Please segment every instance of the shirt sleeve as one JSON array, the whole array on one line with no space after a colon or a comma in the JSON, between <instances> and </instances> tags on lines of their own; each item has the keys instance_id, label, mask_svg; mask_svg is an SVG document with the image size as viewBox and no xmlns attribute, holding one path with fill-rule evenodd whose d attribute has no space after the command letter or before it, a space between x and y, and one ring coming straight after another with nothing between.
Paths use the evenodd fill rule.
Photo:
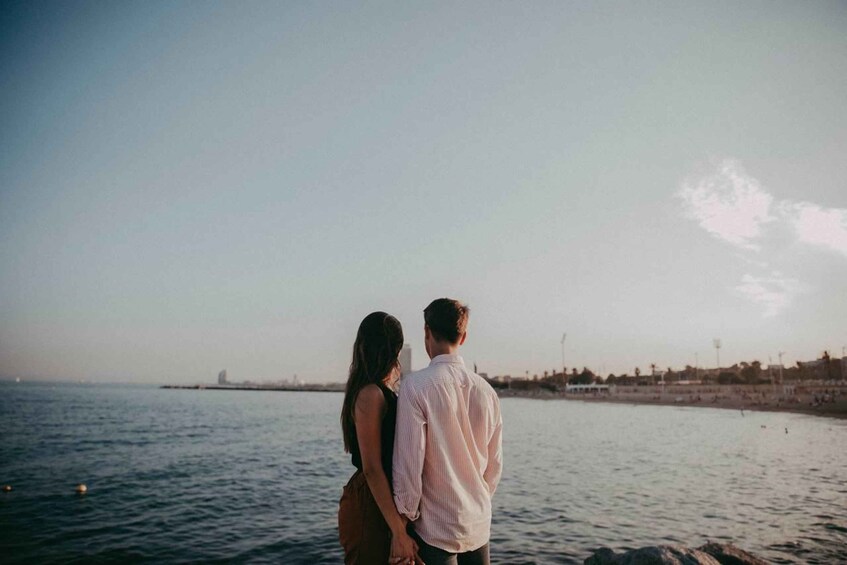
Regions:
<instances>
[{"instance_id":1,"label":"shirt sleeve","mask_svg":"<svg viewBox=\"0 0 847 565\"><path fill-rule=\"evenodd\" d=\"M493 495L499 483L502 473L502 417L500 411L499 400L494 396L494 426L488 446L488 462L483 477L488 487L490 495Z\"/></svg>"},{"instance_id":2,"label":"shirt sleeve","mask_svg":"<svg viewBox=\"0 0 847 565\"><path fill-rule=\"evenodd\" d=\"M412 387L402 385L398 396L397 417L392 469L393 477L394 499L398 512L413 521L418 519L422 488L422 476L425 450L426 424L423 412Z\"/></svg>"}]
</instances>

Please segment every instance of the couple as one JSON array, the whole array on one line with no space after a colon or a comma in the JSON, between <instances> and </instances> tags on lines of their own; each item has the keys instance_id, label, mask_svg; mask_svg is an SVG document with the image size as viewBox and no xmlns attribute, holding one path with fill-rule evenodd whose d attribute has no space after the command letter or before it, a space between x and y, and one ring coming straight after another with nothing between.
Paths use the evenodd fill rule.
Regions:
<instances>
[{"instance_id":1,"label":"couple","mask_svg":"<svg viewBox=\"0 0 847 565\"><path fill-rule=\"evenodd\" d=\"M433 301L424 311L425 348L431 360L427 368L404 376L397 395L392 391L400 375L399 353L405 340L399 320L383 312L372 313L363 320L357 333L341 417L345 448L357 470L344 488L339 509L339 535L347 564L372 565L393 565L488 564L492 497L501 476L502 464L500 404L495 392L485 380L466 368L458 350L465 340L469 309L456 300L444 298Z\"/></svg>"}]
</instances>

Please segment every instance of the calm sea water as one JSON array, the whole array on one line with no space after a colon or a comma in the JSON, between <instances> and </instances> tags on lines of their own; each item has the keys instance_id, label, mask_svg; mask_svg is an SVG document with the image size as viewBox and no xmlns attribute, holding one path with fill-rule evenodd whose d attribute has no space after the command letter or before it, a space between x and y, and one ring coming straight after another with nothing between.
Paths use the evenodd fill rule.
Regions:
<instances>
[{"instance_id":1,"label":"calm sea water","mask_svg":"<svg viewBox=\"0 0 847 565\"><path fill-rule=\"evenodd\" d=\"M240 392L162 390L152 387L0 383L0 483L13 485L13 492L0 494L0 554L4 563L162 562L341 563L336 528L337 500L352 468L342 450L337 421L342 395L331 393ZM495 502L491 559L496 563L579 563L597 547L628 548L660 543L698 545L709 539L732 542L777 563L834 563L847 561L847 421L788 414L739 412L714 409L590 404L577 401L503 400L505 471ZM78 496L73 489L78 482L88 485L88 494Z\"/></svg>"}]
</instances>

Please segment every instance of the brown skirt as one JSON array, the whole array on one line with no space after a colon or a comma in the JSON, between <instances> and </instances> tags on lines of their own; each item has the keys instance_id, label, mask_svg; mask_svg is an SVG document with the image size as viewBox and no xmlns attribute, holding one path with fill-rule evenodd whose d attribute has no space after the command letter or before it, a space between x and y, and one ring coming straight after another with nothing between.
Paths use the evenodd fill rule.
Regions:
<instances>
[{"instance_id":1,"label":"brown skirt","mask_svg":"<svg viewBox=\"0 0 847 565\"><path fill-rule=\"evenodd\" d=\"M357 470L344 488L340 502L338 516L339 538L345 554L345 565L384 565L388 563L390 552L390 530L367 484L364 474Z\"/></svg>"}]
</instances>

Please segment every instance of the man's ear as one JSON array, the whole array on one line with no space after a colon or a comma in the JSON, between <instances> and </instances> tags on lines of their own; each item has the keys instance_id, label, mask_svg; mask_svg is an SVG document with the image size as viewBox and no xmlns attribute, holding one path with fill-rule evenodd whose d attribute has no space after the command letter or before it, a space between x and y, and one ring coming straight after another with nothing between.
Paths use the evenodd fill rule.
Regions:
<instances>
[{"instance_id":1,"label":"man's ear","mask_svg":"<svg viewBox=\"0 0 847 565\"><path fill-rule=\"evenodd\" d=\"M464 344L465 341L467 336L467 332L464 332L460 338L459 342L458 343L460 346Z\"/></svg>"},{"instance_id":2,"label":"man's ear","mask_svg":"<svg viewBox=\"0 0 847 565\"><path fill-rule=\"evenodd\" d=\"M431 336L431 332L429 327L426 323L424 327L425 335L425 339L429 339Z\"/></svg>"}]
</instances>

